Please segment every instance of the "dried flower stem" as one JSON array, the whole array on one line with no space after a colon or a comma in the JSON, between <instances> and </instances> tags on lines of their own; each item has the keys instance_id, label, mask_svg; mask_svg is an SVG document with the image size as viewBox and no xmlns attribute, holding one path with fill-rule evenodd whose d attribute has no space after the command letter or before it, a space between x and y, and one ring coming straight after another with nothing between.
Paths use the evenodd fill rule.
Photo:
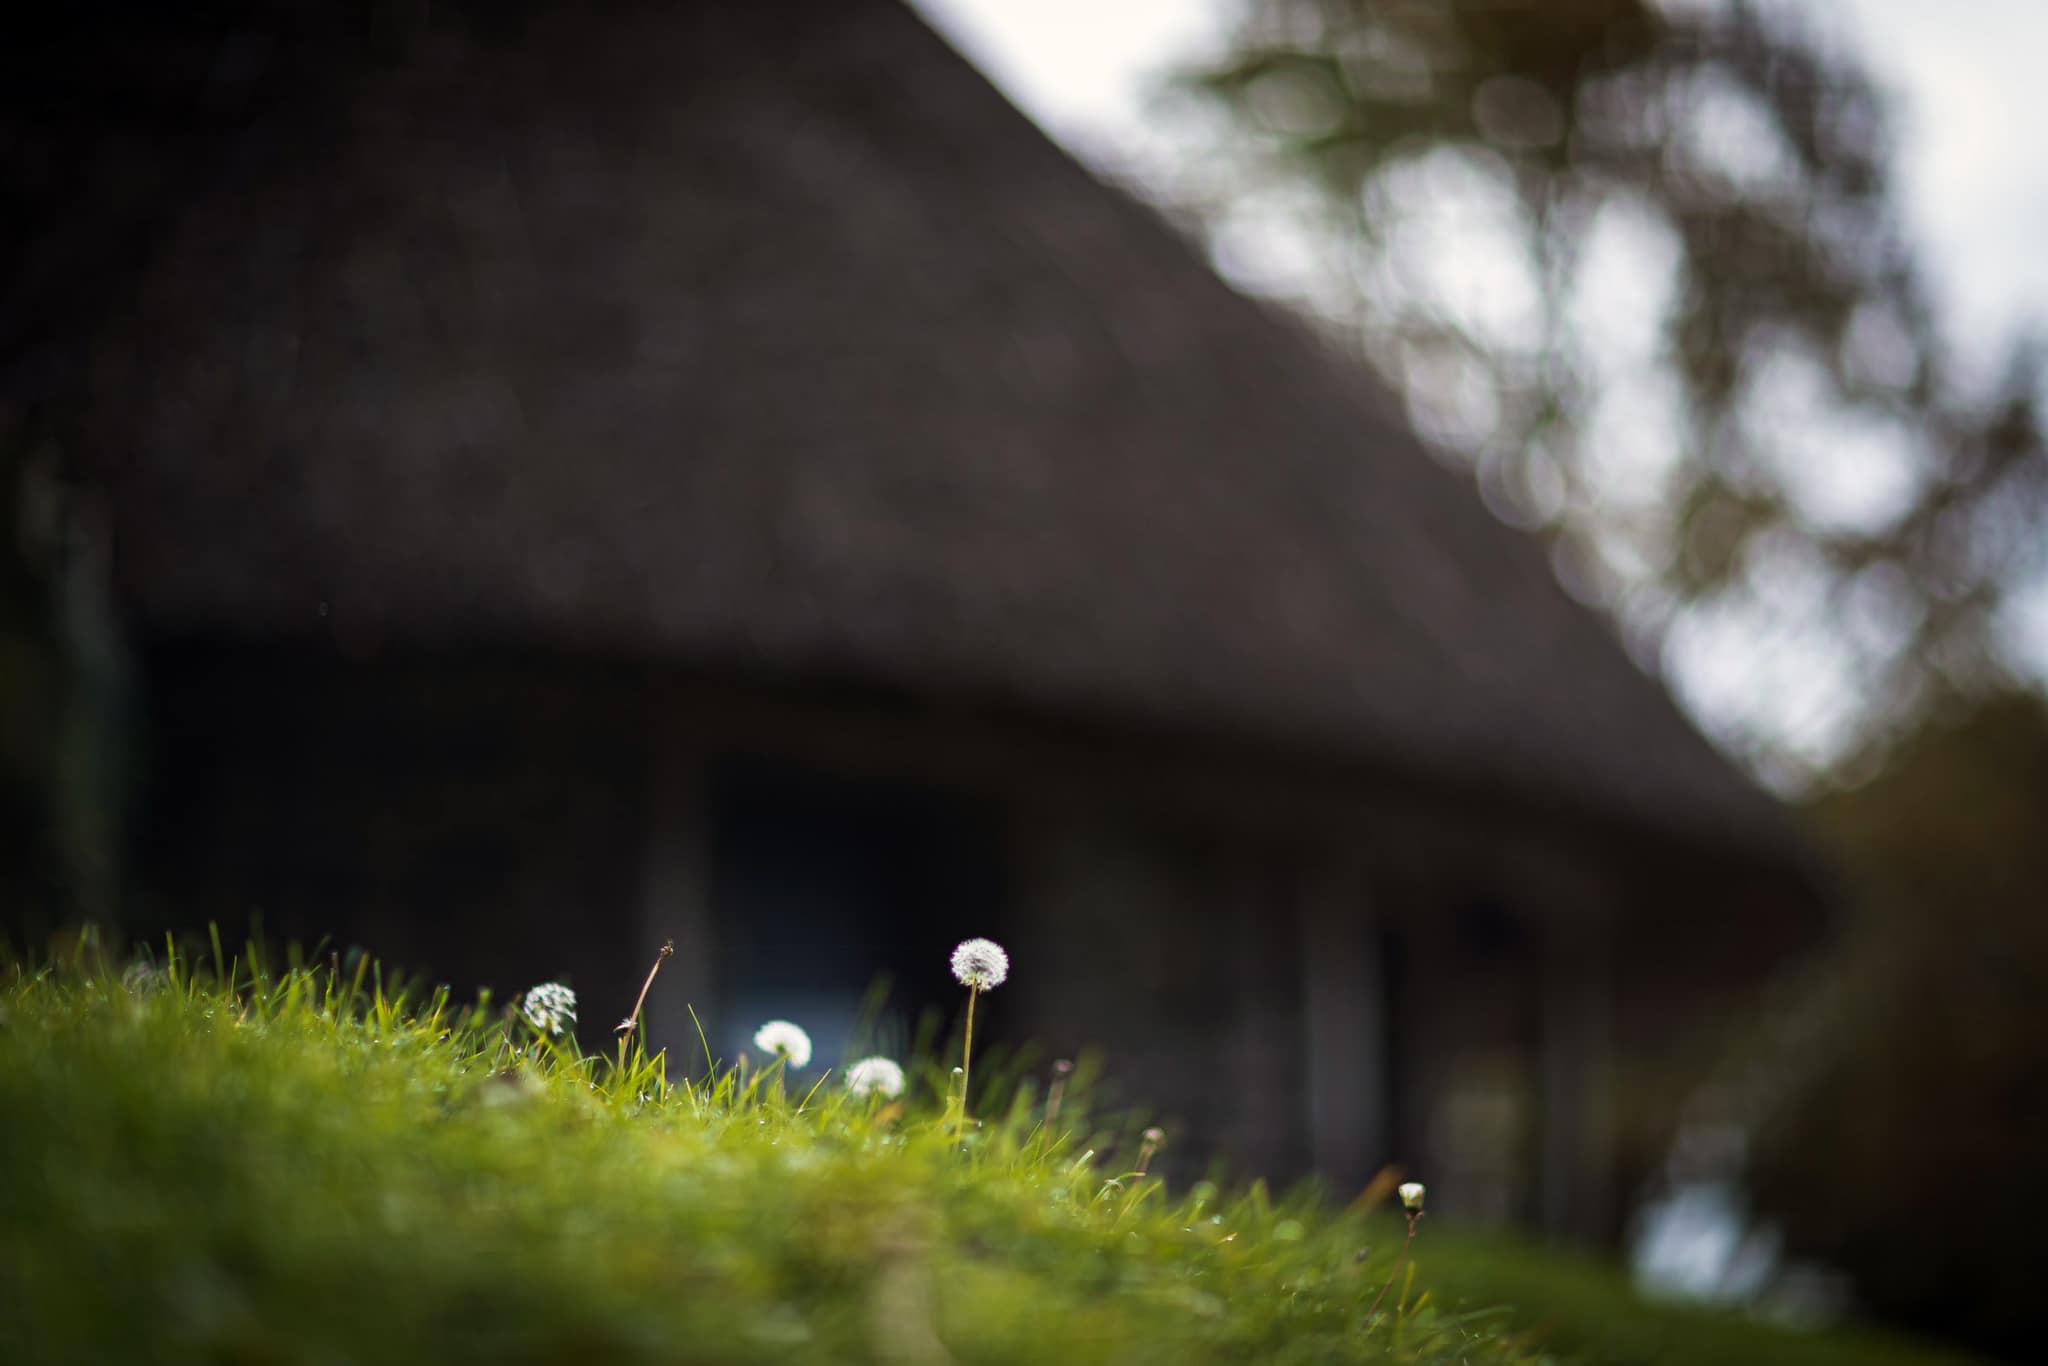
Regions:
<instances>
[{"instance_id":1,"label":"dried flower stem","mask_svg":"<svg viewBox=\"0 0 2048 1366\"><path fill-rule=\"evenodd\" d=\"M1401 1253L1390 1272L1389 1278L1369 1309L1366 1317L1368 1325L1372 1321L1386 1295L1406 1262L1416 1234L1417 1223L1423 1214L1420 1210L1407 1213L1408 1225L1408 1234Z\"/></svg>"},{"instance_id":2,"label":"dried flower stem","mask_svg":"<svg viewBox=\"0 0 2048 1366\"><path fill-rule=\"evenodd\" d=\"M1067 1082L1073 1070L1073 1063L1062 1058L1053 1064L1053 1079L1049 1089L1045 1115L1045 1128L1050 1133L1057 1133L1056 1127Z\"/></svg>"},{"instance_id":3,"label":"dried flower stem","mask_svg":"<svg viewBox=\"0 0 2048 1366\"><path fill-rule=\"evenodd\" d=\"M674 954L674 942L670 940L664 943L658 952L631 1011L614 1030L624 1040L638 1027L643 1006L662 963Z\"/></svg>"}]
</instances>

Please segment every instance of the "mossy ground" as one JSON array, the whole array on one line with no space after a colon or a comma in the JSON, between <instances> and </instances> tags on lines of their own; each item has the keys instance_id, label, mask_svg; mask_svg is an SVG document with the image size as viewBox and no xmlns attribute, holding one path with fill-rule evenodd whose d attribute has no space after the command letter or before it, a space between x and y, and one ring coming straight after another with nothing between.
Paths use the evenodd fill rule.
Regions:
<instances>
[{"instance_id":1,"label":"mossy ground","mask_svg":"<svg viewBox=\"0 0 2048 1366\"><path fill-rule=\"evenodd\" d=\"M1398 1221L1202 1185L1181 1193L1115 1168L1077 1097L1051 1133L1028 1089L1018 1089L962 1141L929 1069L902 1102L852 1096L820 1071L681 1076L643 1055L582 1058L487 1008L397 1004L367 973L172 970L140 977L80 966L12 971L0 992L0 1351L8 1361L961 1362L1014 1363L1529 1361L1559 1350L1617 1361L1862 1361L1870 1344L1793 1337L1739 1321L1637 1307L1616 1284L1543 1255L1421 1236L1415 1260L1372 1313L1400 1244ZM1513 1308L1490 1308L1506 1288L1525 1298ZM1933 1360L1898 1348L1884 1360Z\"/></svg>"}]
</instances>

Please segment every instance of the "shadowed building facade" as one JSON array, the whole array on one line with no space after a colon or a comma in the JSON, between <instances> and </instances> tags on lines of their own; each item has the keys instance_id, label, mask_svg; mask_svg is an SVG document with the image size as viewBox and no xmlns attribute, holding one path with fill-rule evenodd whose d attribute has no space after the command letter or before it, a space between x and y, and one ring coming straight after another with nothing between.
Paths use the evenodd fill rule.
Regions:
<instances>
[{"instance_id":1,"label":"shadowed building facade","mask_svg":"<svg viewBox=\"0 0 2048 1366\"><path fill-rule=\"evenodd\" d=\"M1446 1208L1604 1234L1671 1115L1664 1068L1815 929L1819 899L1775 807L1701 740L1594 616L1558 589L1539 544L1489 518L1468 482L1429 459L1383 389L1292 321L1234 293L1158 217L1070 162L910 11L887 0L783 6L629 3L373 7L362 20L303 4L170 31L160 108L91 170L86 189L120 210L149 137L178 176L104 321L33 366L66 454L107 507L112 588L139 677L143 769L129 863L136 923L262 920L273 936L335 934L468 987L568 974L590 1000L586 1040L622 1011L658 942L680 949L651 1005L656 1039L694 1050L687 999L728 1054L758 1017L809 1018L830 1046L873 977L893 976L906 1004L951 1000L944 953L970 933L1003 940L1016 967L986 1017L996 1035L1063 1052L1094 1043L1124 1086L1246 1169L1360 1182L1390 1159L1433 1179Z\"/></svg>"}]
</instances>

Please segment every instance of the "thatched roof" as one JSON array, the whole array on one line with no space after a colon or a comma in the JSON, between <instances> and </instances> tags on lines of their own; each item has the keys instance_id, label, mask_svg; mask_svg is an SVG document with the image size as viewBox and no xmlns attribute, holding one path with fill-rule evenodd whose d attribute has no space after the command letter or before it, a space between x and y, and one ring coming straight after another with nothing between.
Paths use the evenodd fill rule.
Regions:
<instances>
[{"instance_id":1,"label":"thatched roof","mask_svg":"<svg viewBox=\"0 0 2048 1366\"><path fill-rule=\"evenodd\" d=\"M296 39L244 35L200 85L226 137L188 203L154 236L144 282L96 347L86 448L112 491L118 588L142 629L161 634L285 635L344 630L383 641L586 648L779 677L836 679L1196 730L1410 769L1754 847L1777 827L1773 806L1702 741L1595 618L1560 592L1536 543L1490 519L1469 485L1429 460L1385 393L1295 325L1229 290L1163 222L1070 162L911 12L888 0L776 5L489 5L444 1L395 14L355 47L323 37L321 79L290 75ZM238 119L240 81L277 84L281 70L302 90Z\"/></svg>"}]
</instances>

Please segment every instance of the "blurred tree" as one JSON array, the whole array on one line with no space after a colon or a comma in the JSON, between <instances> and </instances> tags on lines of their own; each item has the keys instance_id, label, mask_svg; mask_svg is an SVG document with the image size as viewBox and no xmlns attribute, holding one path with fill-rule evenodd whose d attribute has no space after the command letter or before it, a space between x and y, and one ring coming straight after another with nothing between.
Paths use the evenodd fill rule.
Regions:
<instances>
[{"instance_id":1,"label":"blurred tree","mask_svg":"<svg viewBox=\"0 0 2048 1366\"><path fill-rule=\"evenodd\" d=\"M117 892L116 855L120 811L120 670L96 571L78 521L87 511L70 503L55 481L52 464L31 446L26 424L0 419L0 824L9 834L0 845L0 932L39 934L78 917L103 919L111 913Z\"/></svg>"},{"instance_id":2,"label":"blurred tree","mask_svg":"<svg viewBox=\"0 0 2048 1366\"><path fill-rule=\"evenodd\" d=\"M1357 339L1446 455L1471 462L1488 501L1507 518L1550 530L1566 583L1613 610L1639 653L1660 645L1709 728L1779 784L1795 788L1876 742L1936 698L2006 685L2011 604L2048 569L2048 487L2037 352L2023 347L2000 375L1981 375L1940 344L1894 202L1884 101L1854 62L1749 0L1247 0L1228 55L1180 84L1205 116L1171 193L1208 224L1224 267L1301 300Z\"/></svg>"},{"instance_id":3,"label":"blurred tree","mask_svg":"<svg viewBox=\"0 0 2048 1366\"><path fill-rule=\"evenodd\" d=\"M55 766L49 737L55 733L58 655L49 618L53 599L33 546L34 498L22 441L16 432L0 430L0 526L7 533L0 540L0 821L11 834L0 857L0 896L12 907L43 900L56 885L57 843L49 826Z\"/></svg>"},{"instance_id":4,"label":"blurred tree","mask_svg":"<svg viewBox=\"0 0 2048 1366\"><path fill-rule=\"evenodd\" d=\"M2023 1278L2048 1204L2048 917L2048 714L2021 681L2012 648L2015 607L2048 580L2048 488L2040 351L2025 343L1991 362L1944 345L1898 215L1884 101L1855 61L1794 25L1790 7L1726 0L1247 0L1225 56L1176 87L1196 113L1168 195L1194 210L1226 271L1297 300L1363 349L1446 458L1468 462L1496 512L1551 534L1566 583L1615 612L1633 649L1662 653L1707 724L1770 779L1817 796L1809 814L1860 894L1842 951L1811 967L1785 1029L1755 1055L1757 1194L1794 1246L1846 1268L1875 1309L1925 1328L2024 1356L2044 1322Z\"/></svg>"},{"instance_id":5,"label":"blurred tree","mask_svg":"<svg viewBox=\"0 0 2048 1366\"><path fill-rule=\"evenodd\" d=\"M0 929L32 932L81 917L106 918L116 906L127 739L123 723L125 680L106 595L104 560L110 551L96 502L66 457L78 427L92 415L90 340L105 318L123 309L159 232L203 173L209 131L255 116L234 37L263 8L253 0L150 4L135 0L86 0L74 5L40 7L13 25L0 49L0 494L0 815L10 838L0 842Z\"/></svg>"},{"instance_id":6,"label":"blurred tree","mask_svg":"<svg viewBox=\"0 0 2048 1366\"><path fill-rule=\"evenodd\" d=\"M1895 1318L2022 1359L2035 1359L2047 1317L2031 1285L2036 1250L2048 1205L2048 881L2048 707L2032 696L1995 698L1963 719L1932 722L1900 746L1880 779L1815 803L1812 824L1856 883L1865 910L1842 951L1808 983L1798 1043L1771 1059L1802 1077L1769 1109L1755 1136L1752 1180L1796 1251L1818 1255L1852 1273L1864 1297Z\"/></svg>"}]
</instances>

